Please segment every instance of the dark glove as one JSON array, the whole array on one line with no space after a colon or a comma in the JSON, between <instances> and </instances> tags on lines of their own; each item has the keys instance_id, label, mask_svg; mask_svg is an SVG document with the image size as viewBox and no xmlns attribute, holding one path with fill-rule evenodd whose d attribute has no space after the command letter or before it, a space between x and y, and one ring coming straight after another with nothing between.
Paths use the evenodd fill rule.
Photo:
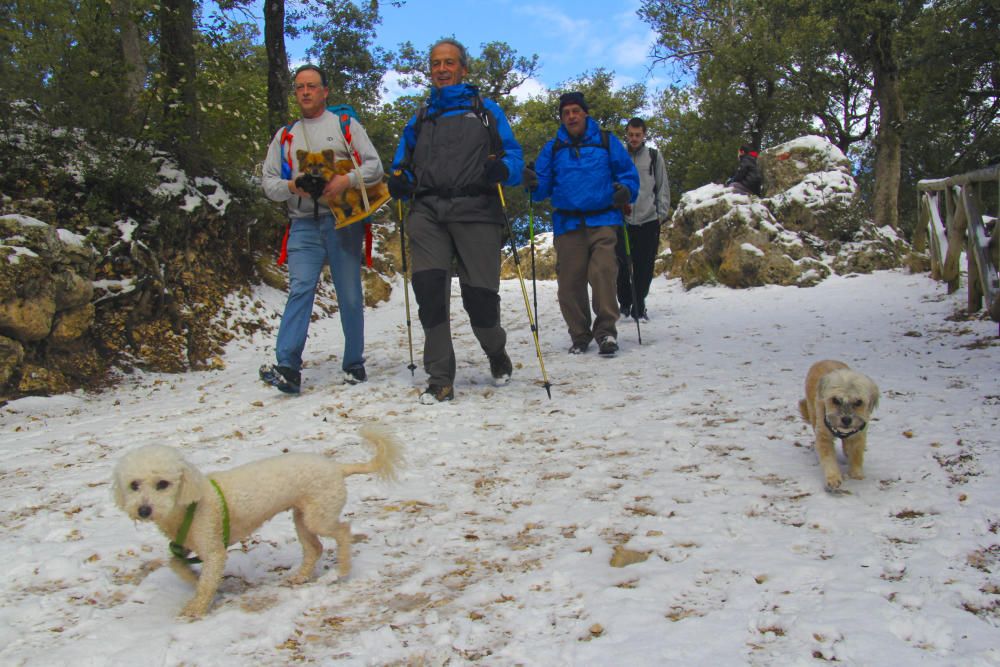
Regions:
<instances>
[{"instance_id":1,"label":"dark glove","mask_svg":"<svg viewBox=\"0 0 1000 667\"><path fill-rule=\"evenodd\" d=\"M327 183L322 177L311 174L302 174L295 179L295 183L296 187L308 193L314 199L319 199L323 192Z\"/></svg>"},{"instance_id":2,"label":"dark glove","mask_svg":"<svg viewBox=\"0 0 1000 667\"><path fill-rule=\"evenodd\" d=\"M501 183L507 179L509 175L509 171L506 165L500 159L488 159L484 166L484 178L488 184L492 184Z\"/></svg>"},{"instance_id":3,"label":"dark glove","mask_svg":"<svg viewBox=\"0 0 1000 667\"><path fill-rule=\"evenodd\" d=\"M631 197L631 193L627 187L620 183L614 183L613 186L614 189L612 197L613 206L621 208L629 204Z\"/></svg>"},{"instance_id":4,"label":"dark glove","mask_svg":"<svg viewBox=\"0 0 1000 667\"><path fill-rule=\"evenodd\" d=\"M522 169L522 184L528 191L533 191L538 187L539 182L537 174L533 169L533 163L532 163Z\"/></svg>"},{"instance_id":5,"label":"dark glove","mask_svg":"<svg viewBox=\"0 0 1000 667\"><path fill-rule=\"evenodd\" d=\"M391 197L398 200L408 199L415 193L415 185L404 172L397 170L389 178L387 184L389 191Z\"/></svg>"}]
</instances>

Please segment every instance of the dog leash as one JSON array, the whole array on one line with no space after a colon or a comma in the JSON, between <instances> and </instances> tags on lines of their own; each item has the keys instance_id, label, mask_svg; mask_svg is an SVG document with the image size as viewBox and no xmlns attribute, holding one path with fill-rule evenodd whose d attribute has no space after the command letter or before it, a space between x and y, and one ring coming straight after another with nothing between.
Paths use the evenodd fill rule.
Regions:
<instances>
[{"instance_id":1,"label":"dog leash","mask_svg":"<svg viewBox=\"0 0 1000 667\"><path fill-rule=\"evenodd\" d=\"M169 543L169 548L174 557L185 561L190 564L197 564L203 562L198 557L189 557L191 550L183 546L192 523L197 507L198 502L193 502L187 507L184 519L179 529L175 540ZM223 542L224 548L228 546L230 535L230 520L227 503L220 487L214 479L209 479L220 499L222 508L223 530Z\"/></svg>"}]
</instances>

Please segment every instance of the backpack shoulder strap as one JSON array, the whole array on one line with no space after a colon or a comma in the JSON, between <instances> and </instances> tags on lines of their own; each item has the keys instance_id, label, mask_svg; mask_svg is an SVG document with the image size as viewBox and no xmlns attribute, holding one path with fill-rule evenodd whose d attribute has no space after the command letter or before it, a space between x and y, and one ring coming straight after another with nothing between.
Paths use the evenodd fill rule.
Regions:
<instances>
[{"instance_id":1,"label":"backpack shoulder strap","mask_svg":"<svg viewBox=\"0 0 1000 667\"><path fill-rule=\"evenodd\" d=\"M563 141L557 136L552 144L552 154L551 159L554 160L557 150L565 148L573 147L577 148L590 147L602 148L609 153L609 161L610 159L610 131L602 129L600 132L600 143L596 144L588 144L584 143L578 144L569 143Z\"/></svg>"},{"instance_id":2,"label":"backpack shoulder strap","mask_svg":"<svg viewBox=\"0 0 1000 667\"><path fill-rule=\"evenodd\" d=\"M290 180L294 172L291 152L291 148L293 137L291 130L295 124L294 122L283 127L279 143L280 150L281 176L286 180ZM288 148L287 153L285 146L287 142Z\"/></svg>"},{"instance_id":3,"label":"backpack shoulder strap","mask_svg":"<svg viewBox=\"0 0 1000 667\"><path fill-rule=\"evenodd\" d=\"M653 189L654 197L658 195L660 184L656 176L656 163L658 154L656 148L648 147L649 159L650 157L649 175L654 177L654 184Z\"/></svg>"},{"instance_id":4,"label":"backpack shoulder strap","mask_svg":"<svg viewBox=\"0 0 1000 667\"><path fill-rule=\"evenodd\" d=\"M434 121L439 117L446 113L453 111L466 110L472 111L480 121L489 134L490 138L490 152L500 158L504 153L503 146L495 120L490 112L485 106L481 97L477 92L472 101L471 105L462 105L445 108L431 112L426 103L422 104L417 113L414 128L414 136L418 138L424 120Z\"/></svg>"}]
</instances>

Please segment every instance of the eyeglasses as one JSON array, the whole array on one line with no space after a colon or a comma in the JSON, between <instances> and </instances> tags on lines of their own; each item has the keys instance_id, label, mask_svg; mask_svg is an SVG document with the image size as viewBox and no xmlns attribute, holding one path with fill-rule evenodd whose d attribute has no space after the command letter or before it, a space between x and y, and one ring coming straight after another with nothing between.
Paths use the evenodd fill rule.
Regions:
<instances>
[{"instance_id":1,"label":"eyeglasses","mask_svg":"<svg viewBox=\"0 0 1000 667\"><path fill-rule=\"evenodd\" d=\"M311 91L315 91L323 88L322 84L309 82L311 83L297 83L292 86L295 91L300 91L304 89Z\"/></svg>"}]
</instances>

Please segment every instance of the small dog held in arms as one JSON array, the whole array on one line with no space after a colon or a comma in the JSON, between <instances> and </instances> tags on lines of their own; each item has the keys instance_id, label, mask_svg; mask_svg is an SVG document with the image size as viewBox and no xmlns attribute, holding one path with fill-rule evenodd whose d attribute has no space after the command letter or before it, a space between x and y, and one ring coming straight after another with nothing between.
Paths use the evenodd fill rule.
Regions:
<instances>
[{"instance_id":1,"label":"small dog held in arms","mask_svg":"<svg viewBox=\"0 0 1000 667\"><path fill-rule=\"evenodd\" d=\"M842 476L836 457L834 440L840 438L848 464L848 475L854 479L864 479L863 465L867 442L867 429L870 418L879 401L879 390L874 381L840 361L825 360L813 364L807 374L805 385L805 398L799 401L799 408L803 417L813 428L815 436L815 446L825 478L825 486L828 491L837 491L842 486Z\"/></svg>"},{"instance_id":2,"label":"small dog held in arms","mask_svg":"<svg viewBox=\"0 0 1000 667\"><path fill-rule=\"evenodd\" d=\"M335 152L331 148L319 152L310 152L298 149L296 156L299 162L299 169L302 174L295 183L306 190L316 199L321 195L324 187L335 175L349 174L355 167L350 159L336 160ZM344 226L352 218L363 217L364 208L360 190L356 188L349 188L335 198L324 199L336 218L336 227ZM365 187L370 207L373 211L388 199L388 186L383 182Z\"/></svg>"},{"instance_id":3,"label":"small dog held in arms","mask_svg":"<svg viewBox=\"0 0 1000 667\"><path fill-rule=\"evenodd\" d=\"M175 448L159 445L144 446L127 453L117 464L112 481L115 504L135 520L152 521L171 541L171 567L179 576L197 586L195 595L182 610L182 616L200 617L209 609L223 575L228 546L241 541L275 515L290 509L303 553L301 566L288 580L295 585L309 580L323 549L319 536L335 538L337 545L338 575L345 576L350 572L351 546L350 525L339 518L346 501L345 477L357 474L374 474L383 479L393 479L403 464L402 447L392 435L380 427L364 426L359 435L376 449L374 457L366 463L340 464L322 454L290 453L253 462L228 470L205 474L186 461ZM193 551L202 563L200 577L189 565L199 560L187 557Z\"/></svg>"}]
</instances>

